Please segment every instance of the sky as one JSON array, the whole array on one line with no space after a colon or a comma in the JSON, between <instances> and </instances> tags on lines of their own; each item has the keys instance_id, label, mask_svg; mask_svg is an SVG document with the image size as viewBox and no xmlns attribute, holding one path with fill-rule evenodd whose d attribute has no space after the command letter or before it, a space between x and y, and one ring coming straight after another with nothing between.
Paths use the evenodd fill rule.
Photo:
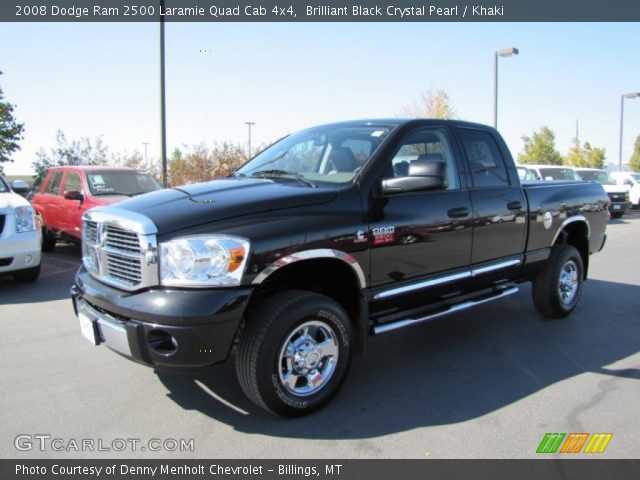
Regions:
<instances>
[{"instance_id":1,"label":"sky","mask_svg":"<svg viewBox=\"0 0 640 480\"><path fill-rule=\"evenodd\" d=\"M253 145L268 143L301 128L341 120L396 116L427 89L445 89L460 119L489 124L493 122L494 51L515 46L521 55L499 59L498 127L515 157L523 148L522 136L547 125L556 133L556 145L565 155L578 126L579 139L606 149L607 161L618 164L621 94L640 91L639 23L170 23L166 25L166 85L168 150L225 141L247 142L247 121L256 122L252 129ZM111 152L142 152L147 141L149 161L160 161L159 25L152 23L0 23L0 85L7 100L16 105L14 115L25 124L25 136L12 164L4 165L7 174L28 174L38 148L54 148L58 129L70 139L103 137ZM640 133L640 99L625 100L623 162L631 156L634 140Z\"/></svg>"}]
</instances>

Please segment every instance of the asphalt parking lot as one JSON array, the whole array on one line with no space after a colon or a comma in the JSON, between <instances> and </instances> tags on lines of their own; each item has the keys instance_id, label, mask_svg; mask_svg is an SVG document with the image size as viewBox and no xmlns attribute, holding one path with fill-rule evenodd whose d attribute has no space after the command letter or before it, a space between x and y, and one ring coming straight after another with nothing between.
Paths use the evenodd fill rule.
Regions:
<instances>
[{"instance_id":1,"label":"asphalt parking lot","mask_svg":"<svg viewBox=\"0 0 640 480\"><path fill-rule=\"evenodd\" d=\"M299 420L281 420L262 412L245 399L235 379L232 362L218 367L209 375L199 379L155 373L152 369L132 363L102 347L93 347L80 334L68 294L80 257L79 248L67 244L44 257L42 275L36 284L22 285L0 278L0 320L2 344L0 351L0 458L113 458L117 457L270 458L533 458L545 432L609 432L614 434L602 458L640 458L640 212L635 211L619 220L609 221L606 250L592 257L590 275L579 307L570 318L560 321L543 320L534 310L527 284L514 297L424 325L374 338L367 356L356 358L346 384L333 403L318 413ZM150 439L193 439L193 451L77 451L67 448L71 439L101 439L110 447L115 439L140 439L143 445ZM23 451L15 447L16 436L42 434L61 439L65 451L32 449Z\"/></svg>"}]
</instances>

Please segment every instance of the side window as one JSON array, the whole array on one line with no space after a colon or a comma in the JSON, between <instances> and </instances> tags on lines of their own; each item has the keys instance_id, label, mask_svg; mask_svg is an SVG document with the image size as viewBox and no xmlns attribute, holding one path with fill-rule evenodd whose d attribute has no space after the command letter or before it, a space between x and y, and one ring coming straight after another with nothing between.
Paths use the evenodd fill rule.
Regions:
<instances>
[{"instance_id":1,"label":"side window","mask_svg":"<svg viewBox=\"0 0 640 480\"><path fill-rule=\"evenodd\" d=\"M59 194L59 189L63 173L63 170L56 170L53 174L49 181L45 190L45 192L50 194L57 195Z\"/></svg>"},{"instance_id":2,"label":"side window","mask_svg":"<svg viewBox=\"0 0 640 480\"><path fill-rule=\"evenodd\" d=\"M412 133L403 141L392 160L391 164L392 170L392 176L398 177L407 176L411 176L412 172L411 164L428 161L446 163L447 179L447 190L458 189L460 186L458 172L450 142L447 134L444 129L431 128L419 130Z\"/></svg>"},{"instance_id":3,"label":"side window","mask_svg":"<svg viewBox=\"0 0 640 480\"><path fill-rule=\"evenodd\" d=\"M474 187L490 187L509 186L509 181L505 164L496 143L490 134L484 131L471 129L460 128L458 131L464 147L472 174L473 182Z\"/></svg>"},{"instance_id":4,"label":"side window","mask_svg":"<svg viewBox=\"0 0 640 480\"><path fill-rule=\"evenodd\" d=\"M68 172L64 182L63 191L82 191L82 185L80 177L78 173L74 172Z\"/></svg>"}]
</instances>

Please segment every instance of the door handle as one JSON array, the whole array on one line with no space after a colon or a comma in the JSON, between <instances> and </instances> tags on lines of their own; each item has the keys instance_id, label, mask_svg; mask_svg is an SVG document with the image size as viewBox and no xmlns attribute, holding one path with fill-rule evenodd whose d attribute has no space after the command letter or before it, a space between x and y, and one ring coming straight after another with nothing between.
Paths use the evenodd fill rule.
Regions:
<instances>
[{"instance_id":1,"label":"door handle","mask_svg":"<svg viewBox=\"0 0 640 480\"><path fill-rule=\"evenodd\" d=\"M461 208L453 208L448 210L447 213L450 218L456 218L465 217L469 216L470 212L468 208L464 207L459 207Z\"/></svg>"},{"instance_id":2,"label":"door handle","mask_svg":"<svg viewBox=\"0 0 640 480\"><path fill-rule=\"evenodd\" d=\"M512 201L507 204L507 208L510 210L521 210L523 207L523 205L521 201Z\"/></svg>"}]
</instances>

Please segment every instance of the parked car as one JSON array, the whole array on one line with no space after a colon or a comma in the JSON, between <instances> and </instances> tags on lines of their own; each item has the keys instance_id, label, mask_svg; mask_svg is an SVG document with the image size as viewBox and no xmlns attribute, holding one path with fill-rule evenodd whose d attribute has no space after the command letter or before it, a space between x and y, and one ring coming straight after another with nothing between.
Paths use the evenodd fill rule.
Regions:
<instances>
[{"instance_id":1,"label":"parked car","mask_svg":"<svg viewBox=\"0 0 640 480\"><path fill-rule=\"evenodd\" d=\"M633 206L640 207L640 173L634 172L611 172L611 177L615 180L618 185L626 186L628 190L630 200Z\"/></svg>"},{"instance_id":2,"label":"parked car","mask_svg":"<svg viewBox=\"0 0 640 480\"><path fill-rule=\"evenodd\" d=\"M320 408L331 399L345 379L352 354L365 352L368 337L419 324L511 295L517 291L519 282L532 281L534 306L546 317L567 317L577 306L592 255L605 245L608 196L596 182L521 183L506 144L494 128L472 123L440 120L371 120L319 126L288 136L257 155L230 178L164 190L85 212L83 219L83 263L76 275L71 297L83 335L95 345L101 344L133 360L164 371L201 372L235 354L237 378L247 396L262 408L279 415L298 416ZM365 156L363 165L356 158L356 151Z\"/></svg>"},{"instance_id":3,"label":"parked car","mask_svg":"<svg viewBox=\"0 0 640 480\"><path fill-rule=\"evenodd\" d=\"M4 178L0 175L0 275L12 274L19 281L29 282L36 281L40 272L41 250L42 237L37 219L34 210L27 200L12 190ZM12 183L17 191L28 191L28 185L24 186L18 179Z\"/></svg>"},{"instance_id":4,"label":"parked car","mask_svg":"<svg viewBox=\"0 0 640 480\"><path fill-rule=\"evenodd\" d=\"M520 165L516 165L518 175L521 181L526 182L530 181L534 181L538 179L535 173L531 170L525 166Z\"/></svg>"},{"instance_id":5,"label":"parked car","mask_svg":"<svg viewBox=\"0 0 640 480\"><path fill-rule=\"evenodd\" d=\"M46 252L54 249L57 240L63 238L74 241L81 241L82 213L96 206L110 205L131 197L150 192L161 188L157 181L147 173L128 168L85 166L64 166L50 168L39 190L32 198L32 203L41 222L43 239L42 248Z\"/></svg>"},{"instance_id":6,"label":"parked car","mask_svg":"<svg viewBox=\"0 0 640 480\"><path fill-rule=\"evenodd\" d=\"M621 218L624 214L631 206L628 190L626 186L617 185L615 181L605 170L589 168L575 168L574 170L582 180L589 181L596 181L601 184L608 195L610 199L609 209L610 213L613 218Z\"/></svg>"},{"instance_id":7,"label":"parked car","mask_svg":"<svg viewBox=\"0 0 640 480\"><path fill-rule=\"evenodd\" d=\"M576 181L580 179L571 167L552 165L535 165L529 164L525 166L535 175L537 180L552 181L559 181L557 180L566 181Z\"/></svg>"}]
</instances>

